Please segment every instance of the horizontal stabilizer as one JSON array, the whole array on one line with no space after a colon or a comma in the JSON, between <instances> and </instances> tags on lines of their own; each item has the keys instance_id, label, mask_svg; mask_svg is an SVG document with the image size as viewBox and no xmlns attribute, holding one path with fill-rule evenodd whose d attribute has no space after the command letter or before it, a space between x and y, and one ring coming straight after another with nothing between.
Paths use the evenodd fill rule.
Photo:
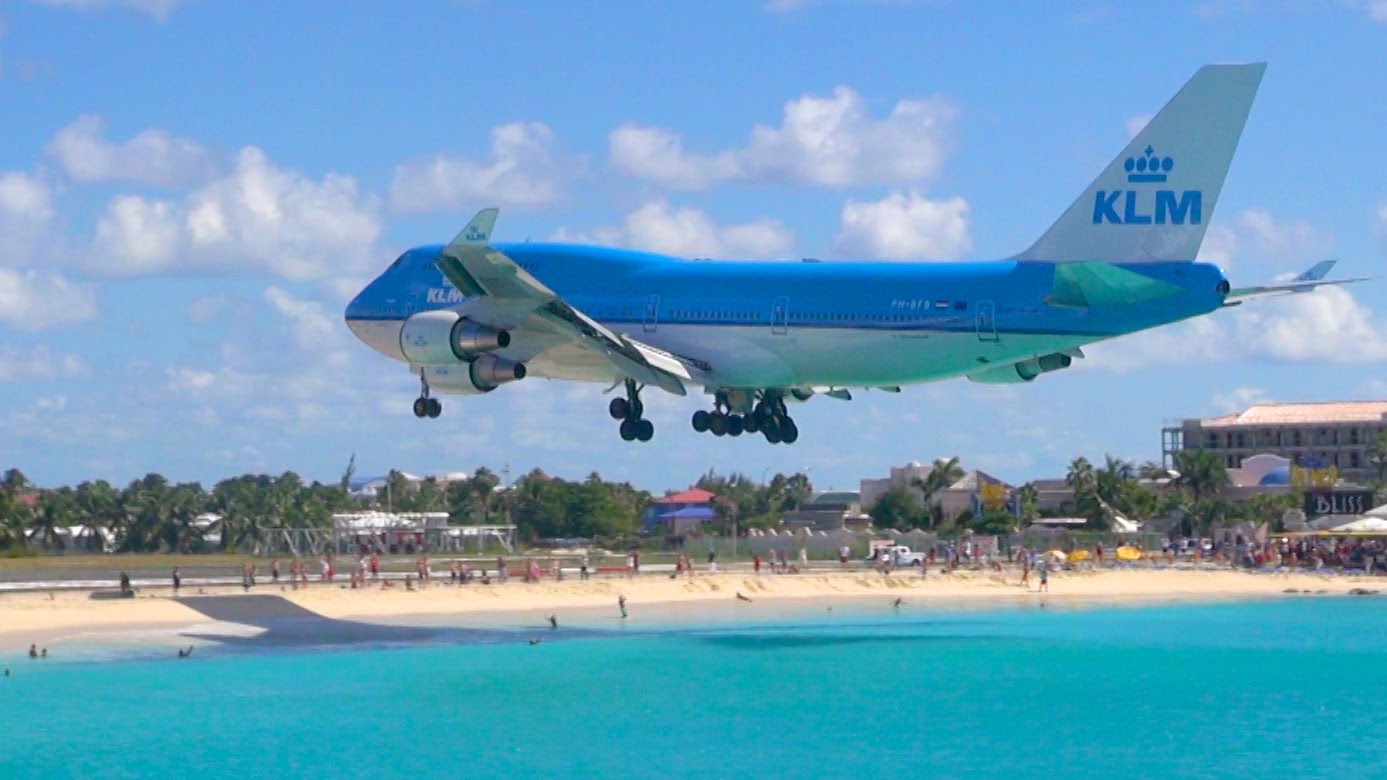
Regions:
<instances>
[{"instance_id":1,"label":"horizontal stabilizer","mask_svg":"<svg viewBox=\"0 0 1387 780\"><path fill-rule=\"evenodd\" d=\"M1337 280L1328 280L1324 278L1337 261L1327 260L1319 263L1290 281L1282 284L1237 288L1230 291L1225 298L1224 306L1237 305L1246 300L1274 295L1296 294L1308 292L1325 285L1342 285L1374 280L1379 277L1361 277Z\"/></svg>"}]
</instances>

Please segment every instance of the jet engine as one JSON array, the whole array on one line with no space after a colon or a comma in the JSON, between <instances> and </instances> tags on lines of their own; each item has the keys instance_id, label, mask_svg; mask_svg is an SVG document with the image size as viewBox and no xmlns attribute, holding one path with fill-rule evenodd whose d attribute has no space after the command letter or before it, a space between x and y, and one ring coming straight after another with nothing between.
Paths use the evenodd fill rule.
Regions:
<instances>
[{"instance_id":1,"label":"jet engine","mask_svg":"<svg viewBox=\"0 0 1387 780\"><path fill-rule=\"evenodd\" d=\"M1051 353L1046 355L1031 358L1012 364L997 366L968 374L968 379L975 382L997 384L1030 382L1041 374L1059 370L1070 366L1073 360L1072 356L1062 353Z\"/></svg>"},{"instance_id":2,"label":"jet engine","mask_svg":"<svg viewBox=\"0 0 1387 780\"><path fill-rule=\"evenodd\" d=\"M448 365L426 365L421 367L422 376L432 390L447 394L478 395L490 392L502 384L522 379L527 375L525 364L501 358L492 354L484 354L469 363Z\"/></svg>"},{"instance_id":3,"label":"jet engine","mask_svg":"<svg viewBox=\"0 0 1387 780\"><path fill-rule=\"evenodd\" d=\"M435 310L416 314L405 321L400 332L401 351L408 361L417 365L439 365L471 360L479 355L509 346L511 339L509 332L477 324L450 310Z\"/></svg>"}]
</instances>

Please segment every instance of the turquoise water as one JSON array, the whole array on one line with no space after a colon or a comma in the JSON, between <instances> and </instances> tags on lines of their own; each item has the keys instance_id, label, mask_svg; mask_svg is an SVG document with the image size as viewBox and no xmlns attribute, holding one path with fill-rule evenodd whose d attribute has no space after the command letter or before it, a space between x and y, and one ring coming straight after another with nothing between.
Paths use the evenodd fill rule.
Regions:
<instances>
[{"instance_id":1,"label":"turquoise water","mask_svg":"<svg viewBox=\"0 0 1387 780\"><path fill-rule=\"evenodd\" d=\"M767 776L805 777L976 776L1387 777L1387 598L1337 598L1109 609L1041 609L950 612L845 607L793 622L746 622L591 633L589 637L559 642L567 631L524 630L475 644L455 644L467 635L434 637L421 646L309 650L289 644L199 650L194 660L156 659L69 663L5 659L17 674L0 682L0 777L468 777L523 773L546 777Z\"/></svg>"}]
</instances>

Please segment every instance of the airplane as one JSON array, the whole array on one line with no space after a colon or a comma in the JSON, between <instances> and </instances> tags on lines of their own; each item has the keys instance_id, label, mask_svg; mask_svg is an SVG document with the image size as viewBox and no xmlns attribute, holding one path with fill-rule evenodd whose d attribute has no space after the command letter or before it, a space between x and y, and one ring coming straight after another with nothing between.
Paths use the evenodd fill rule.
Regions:
<instances>
[{"instance_id":1,"label":"airplane","mask_svg":"<svg viewBox=\"0 0 1387 780\"><path fill-rule=\"evenodd\" d=\"M653 387L680 396L700 386L711 398L711 408L693 413L691 427L720 437L759 433L768 443L794 443L800 436L789 407L818 395L847 400L856 388L899 392L903 386L963 376L980 383L1026 383L1083 358L1082 346L1203 315L1263 295L1304 293L1321 285L1363 280L1325 281L1331 260L1284 284L1233 289L1220 268L1196 259L1266 64L1255 64L1203 66L1032 246L1007 259L980 262L776 261L686 259L624 249L557 243L491 243L497 208L484 209L447 245L420 246L406 251L346 306L345 322L359 340L417 374L422 389L412 408L416 417L438 418L442 406L433 393L476 395L531 377L604 383L625 390L607 405L624 441L650 441L655 427L644 415L642 390Z\"/></svg>"}]
</instances>

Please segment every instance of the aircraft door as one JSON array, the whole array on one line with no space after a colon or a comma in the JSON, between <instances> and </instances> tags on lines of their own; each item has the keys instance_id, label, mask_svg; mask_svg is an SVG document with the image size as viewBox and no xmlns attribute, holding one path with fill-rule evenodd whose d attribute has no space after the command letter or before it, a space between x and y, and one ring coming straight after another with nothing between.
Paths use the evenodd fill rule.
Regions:
<instances>
[{"instance_id":1,"label":"aircraft door","mask_svg":"<svg viewBox=\"0 0 1387 780\"><path fill-rule=\"evenodd\" d=\"M773 301L772 318L772 335L783 335L787 334L789 301L787 297L778 297Z\"/></svg>"},{"instance_id":2,"label":"aircraft door","mask_svg":"<svg viewBox=\"0 0 1387 780\"><path fill-rule=\"evenodd\" d=\"M658 324L658 311L660 295L649 295L646 300L643 318L643 332L650 333L656 332Z\"/></svg>"},{"instance_id":3,"label":"aircraft door","mask_svg":"<svg viewBox=\"0 0 1387 780\"><path fill-rule=\"evenodd\" d=\"M976 327L978 338L982 341L995 342L999 340L995 319L995 304L990 301L982 301L977 304L976 315Z\"/></svg>"}]
</instances>

